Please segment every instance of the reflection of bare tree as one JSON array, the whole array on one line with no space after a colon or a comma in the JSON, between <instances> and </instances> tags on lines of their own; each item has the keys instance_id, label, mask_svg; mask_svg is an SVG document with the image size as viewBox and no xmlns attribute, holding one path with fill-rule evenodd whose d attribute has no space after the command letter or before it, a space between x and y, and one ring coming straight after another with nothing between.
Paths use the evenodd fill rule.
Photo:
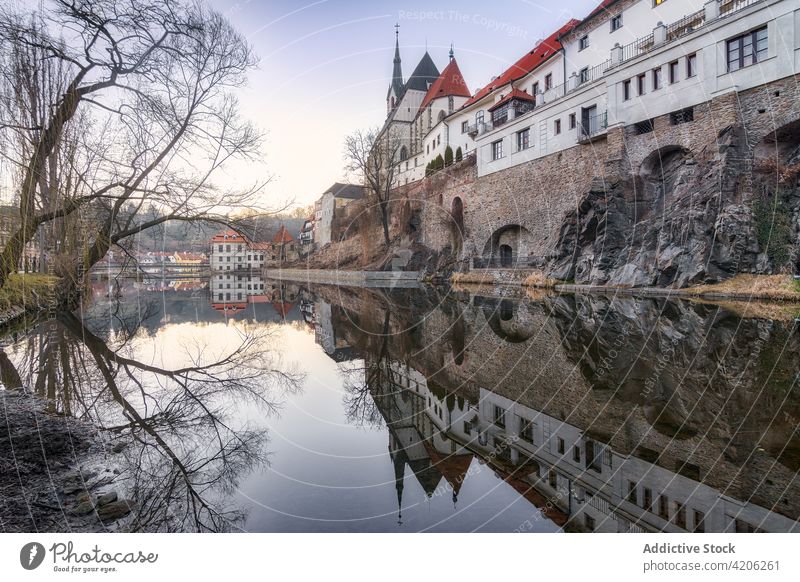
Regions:
<instances>
[{"instance_id":1,"label":"reflection of bare tree","mask_svg":"<svg viewBox=\"0 0 800 582\"><path fill-rule=\"evenodd\" d=\"M220 531L236 527L243 517L227 500L242 477L266 461L267 431L250 423L232 424L233 409L249 407L261 414L275 413L286 390L295 390L302 376L282 364L269 329L240 330L240 343L218 355L210 346L196 343L186 348L187 366L170 368L138 358L131 340L136 331L126 321L112 341L105 341L76 316L63 312L56 321L47 322L40 334L30 336L15 368L9 361L1 362L5 381L16 370L24 385L35 386L39 393L52 399L53 405L68 413L89 419L124 445L120 479L135 507L128 526L135 531Z\"/></svg>"},{"instance_id":2,"label":"reflection of bare tree","mask_svg":"<svg viewBox=\"0 0 800 582\"><path fill-rule=\"evenodd\" d=\"M390 325L390 312L387 308L384 313L381 333L374 336L375 349L366 352L369 356L366 360L362 360L358 363L348 363L341 368L344 381L344 393L343 402L346 416L348 423L358 426L371 427L381 427L385 421L378 405L378 396L375 392L375 387L390 387L395 385L396 380L389 355Z\"/></svg>"}]
</instances>

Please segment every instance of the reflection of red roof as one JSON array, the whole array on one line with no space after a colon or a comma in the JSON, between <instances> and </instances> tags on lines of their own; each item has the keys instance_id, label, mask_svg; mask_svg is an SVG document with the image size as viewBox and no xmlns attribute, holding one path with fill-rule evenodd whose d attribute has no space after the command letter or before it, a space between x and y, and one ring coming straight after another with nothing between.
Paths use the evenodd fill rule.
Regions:
<instances>
[{"instance_id":1,"label":"reflection of red roof","mask_svg":"<svg viewBox=\"0 0 800 582\"><path fill-rule=\"evenodd\" d=\"M246 303L212 303L211 305L214 310L225 312L236 312L245 310L247 305Z\"/></svg>"},{"instance_id":2,"label":"reflection of red roof","mask_svg":"<svg viewBox=\"0 0 800 582\"><path fill-rule=\"evenodd\" d=\"M284 317L290 312L294 305L294 303L275 301L272 304L272 305L276 312L283 317Z\"/></svg>"},{"instance_id":3,"label":"reflection of red roof","mask_svg":"<svg viewBox=\"0 0 800 582\"><path fill-rule=\"evenodd\" d=\"M282 224L280 228L273 238L273 242L278 244L283 243L289 243L293 241L293 239L286 229Z\"/></svg>"},{"instance_id":4,"label":"reflection of red roof","mask_svg":"<svg viewBox=\"0 0 800 582\"><path fill-rule=\"evenodd\" d=\"M444 477L451 486L455 494L458 494L465 479L473 458L471 453L457 455L453 454L441 455L428 441L424 441L425 448L431 458L433 465Z\"/></svg>"},{"instance_id":5,"label":"reflection of red roof","mask_svg":"<svg viewBox=\"0 0 800 582\"><path fill-rule=\"evenodd\" d=\"M470 105L482 99L493 91L505 85L526 75L547 61L562 48L558 38L571 30L581 22L573 19L540 43L510 67L494 80L482 88L470 99L466 102L464 106Z\"/></svg>"},{"instance_id":6,"label":"reflection of red roof","mask_svg":"<svg viewBox=\"0 0 800 582\"><path fill-rule=\"evenodd\" d=\"M534 101L533 97L525 91L515 88L513 88L509 93L487 110L492 111L500 107L504 104L508 102L513 99L517 99L527 101Z\"/></svg>"},{"instance_id":7,"label":"reflection of red roof","mask_svg":"<svg viewBox=\"0 0 800 582\"><path fill-rule=\"evenodd\" d=\"M212 237L211 241L212 243L219 242L249 242L247 238L240 234L232 230L228 230L223 232L218 233Z\"/></svg>"},{"instance_id":8,"label":"reflection of red roof","mask_svg":"<svg viewBox=\"0 0 800 582\"><path fill-rule=\"evenodd\" d=\"M534 485L530 484L521 478L499 468L493 467L496 473L522 496L540 510L543 516L552 521L562 529L568 520L568 515L560 509L549 499L544 495L535 489Z\"/></svg>"},{"instance_id":9,"label":"reflection of red roof","mask_svg":"<svg viewBox=\"0 0 800 582\"><path fill-rule=\"evenodd\" d=\"M424 109L432 100L442 97L446 97L451 95L456 96L470 97L471 94L465 82L455 59L453 58L428 90L420 106L420 110Z\"/></svg>"}]
</instances>

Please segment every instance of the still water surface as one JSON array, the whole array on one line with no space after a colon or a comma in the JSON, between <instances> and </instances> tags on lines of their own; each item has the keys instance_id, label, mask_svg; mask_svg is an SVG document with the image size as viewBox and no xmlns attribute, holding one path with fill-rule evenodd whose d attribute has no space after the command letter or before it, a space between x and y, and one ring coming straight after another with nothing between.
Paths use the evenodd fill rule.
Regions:
<instances>
[{"instance_id":1,"label":"still water surface","mask_svg":"<svg viewBox=\"0 0 800 582\"><path fill-rule=\"evenodd\" d=\"M126 443L113 460L122 468L120 485L138 505L130 520L144 530L325 531L795 531L800 510L797 474L800 456L798 386L800 339L793 316L784 310L647 299L540 295L512 298L433 288L387 290L283 284L233 275L231 279L127 282L118 287L97 281L93 297L79 314L64 314L6 338L4 352L24 383L50 400L53 409L93 421L111 441Z\"/></svg>"}]
</instances>

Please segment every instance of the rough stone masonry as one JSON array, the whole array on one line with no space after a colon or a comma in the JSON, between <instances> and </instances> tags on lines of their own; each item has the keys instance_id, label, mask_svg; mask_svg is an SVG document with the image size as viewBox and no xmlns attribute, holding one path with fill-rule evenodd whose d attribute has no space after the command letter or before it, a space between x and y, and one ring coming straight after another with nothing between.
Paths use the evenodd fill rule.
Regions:
<instances>
[{"instance_id":1,"label":"rough stone masonry","mask_svg":"<svg viewBox=\"0 0 800 582\"><path fill-rule=\"evenodd\" d=\"M416 240L442 255L450 255L455 269L468 270L474 257L495 257L499 243L513 247L515 267L543 270L552 278L586 284L677 287L720 281L738 273L798 272L800 232L800 83L791 77L743 93L730 92L692 108L654 118L650 125L613 126L601 139L478 178L474 161L469 159L421 181L399 188L398 195L414 208Z\"/></svg>"}]
</instances>

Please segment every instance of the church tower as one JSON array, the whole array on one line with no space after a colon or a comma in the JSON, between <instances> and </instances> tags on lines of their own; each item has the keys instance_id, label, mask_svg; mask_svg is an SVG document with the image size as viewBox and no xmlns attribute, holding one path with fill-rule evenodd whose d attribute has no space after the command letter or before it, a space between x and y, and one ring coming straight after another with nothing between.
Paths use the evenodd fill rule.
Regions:
<instances>
[{"instance_id":1,"label":"church tower","mask_svg":"<svg viewBox=\"0 0 800 582\"><path fill-rule=\"evenodd\" d=\"M401 61L399 50L399 24L395 24L396 34L396 42L395 53L393 63L393 68L392 81L387 93L387 115L393 111L401 99L404 85L402 74Z\"/></svg>"}]
</instances>

